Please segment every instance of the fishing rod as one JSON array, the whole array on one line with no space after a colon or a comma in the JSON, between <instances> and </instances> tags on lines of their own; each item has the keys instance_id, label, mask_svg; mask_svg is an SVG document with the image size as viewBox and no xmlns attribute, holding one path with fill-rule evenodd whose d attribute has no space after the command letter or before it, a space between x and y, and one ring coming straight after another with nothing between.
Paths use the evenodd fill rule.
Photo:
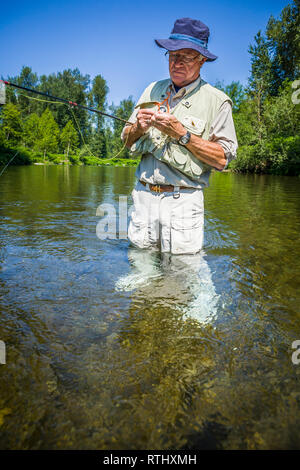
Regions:
<instances>
[{"instance_id":1,"label":"fishing rod","mask_svg":"<svg viewBox=\"0 0 300 470\"><path fill-rule=\"evenodd\" d=\"M72 101L57 97L51 95L47 93L28 88L28 87L21 86L5 80L0 80L0 86L2 82L2 84L23 90L47 97L48 98L56 100L64 103L69 105L73 107L77 107L83 109L100 114L101 115L132 125L132 123L127 121L126 120L110 114L105 113L94 108L82 105ZM2 89L2 93L0 97L0 104L5 104L5 86L3 91Z\"/></svg>"}]
</instances>

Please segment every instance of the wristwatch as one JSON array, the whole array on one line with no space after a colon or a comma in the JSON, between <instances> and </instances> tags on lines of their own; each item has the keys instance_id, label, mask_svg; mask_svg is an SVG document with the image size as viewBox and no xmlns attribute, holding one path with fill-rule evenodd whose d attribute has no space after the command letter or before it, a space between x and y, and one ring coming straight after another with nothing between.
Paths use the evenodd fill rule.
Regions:
<instances>
[{"instance_id":1,"label":"wristwatch","mask_svg":"<svg viewBox=\"0 0 300 470\"><path fill-rule=\"evenodd\" d=\"M190 140L191 136L190 132L187 131L185 135L181 136L178 140L178 143L185 146L186 145L187 145Z\"/></svg>"}]
</instances>

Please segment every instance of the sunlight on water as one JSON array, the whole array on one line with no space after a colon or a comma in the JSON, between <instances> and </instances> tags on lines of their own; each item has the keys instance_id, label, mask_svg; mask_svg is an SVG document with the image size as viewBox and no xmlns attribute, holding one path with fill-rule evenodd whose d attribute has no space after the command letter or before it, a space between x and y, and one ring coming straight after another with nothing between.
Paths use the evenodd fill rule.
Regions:
<instances>
[{"instance_id":1,"label":"sunlight on water","mask_svg":"<svg viewBox=\"0 0 300 470\"><path fill-rule=\"evenodd\" d=\"M299 339L300 211L300 191L298 179L293 177L253 176L214 173L205 195L205 243L203 252L195 256L174 256L130 248L124 239L99 240L96 236L96 208L103 202L118 205L119 195L129 195L134 184L134 169L103 167L9 167L2 177L0 189L1 230L0 235L0 302L1 316L0 339L6 345L6 364L0 364L0 448L6 449L236 449L299 448L300 367L292 363L292 341Z\"/></svg>"}]
</instances>

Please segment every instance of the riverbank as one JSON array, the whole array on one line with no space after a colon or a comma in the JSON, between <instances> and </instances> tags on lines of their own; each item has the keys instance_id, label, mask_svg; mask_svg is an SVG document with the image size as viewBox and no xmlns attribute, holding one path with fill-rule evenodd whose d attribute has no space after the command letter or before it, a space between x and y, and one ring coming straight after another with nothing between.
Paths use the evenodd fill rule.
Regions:
<instances>
[{"instance_id":1,"label":"riverbank","mask_svg":"<svg viewBox=\"0 0 300 470\"><path fill-rule=\"evenodd\" d=\"M113 159L103 159L103 162L101 159L97 159L98 161L96 162L94 161L90 163L84 163L82 162L74 163L69 160L63 160L57 163L50 161L36 162L30 163L34 165L49 166L55 165L86 166L121 166L125 167L137 166L140 160L135 159L121 158L115 158L117 159L111 158Z\"/></svg>"},{"instance_id":2,"label":"riverbank","mask_svg":"<svg viewBox=\"0 0 300 470\"><path fill-rule=\"evenodd\" d=\"M100 166L137 166L140 160L139 158L132 159L119 157L105 158L97 157L93 155L80 154L69 155L67 159L65 154L56 154L48 153L44 155L41 153L33 152L26 148L19 146L20 147L8 148L0 147L0 166L6 166L11 160L12 165L74 165L83 166L81 165Z\"/></svg>"},{"instance_id":3,"label":"riverbank","mask_svg":"<svg viewBox=\"0 0 300 470\"><path fill-rule=\"evenodd\" d=\"M236 159L232 161L226 171L237 173L260 174L270 174L296 176L300 176L300 162L299 158L300 148L300 137L295 137L277 141L269 144L268 152L264 147L245 145L239 147ZM20 147L8 148L0 147L0 167L8 164L13 165L45 165L110 166L133 167L137 166L140 162L140 158L117 157L103 158L88 154L82 151L67 158L65 154L57 154L47 153L44 157L43 153L33 152L26 148L19 146Z\"/></svg>"}]
</instances>

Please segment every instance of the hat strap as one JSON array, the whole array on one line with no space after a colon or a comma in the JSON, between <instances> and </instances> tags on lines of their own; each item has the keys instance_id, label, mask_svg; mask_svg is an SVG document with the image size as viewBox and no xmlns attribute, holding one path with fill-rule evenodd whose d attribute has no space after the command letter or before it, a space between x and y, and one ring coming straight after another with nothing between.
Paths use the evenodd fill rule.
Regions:
<instances>
[{"instance_id":1,"label":"hat strap","mask_svg":"<svg viewBox=\"0 0 300 470\"><path fill-rule=\"evenodd\" d=\"M203 47L207 49L207 42L203 40L198 39L188 35L182 34L171 34L169 38L170 39L183 40L187 40Z\"/></svg>"}]
</instances>

